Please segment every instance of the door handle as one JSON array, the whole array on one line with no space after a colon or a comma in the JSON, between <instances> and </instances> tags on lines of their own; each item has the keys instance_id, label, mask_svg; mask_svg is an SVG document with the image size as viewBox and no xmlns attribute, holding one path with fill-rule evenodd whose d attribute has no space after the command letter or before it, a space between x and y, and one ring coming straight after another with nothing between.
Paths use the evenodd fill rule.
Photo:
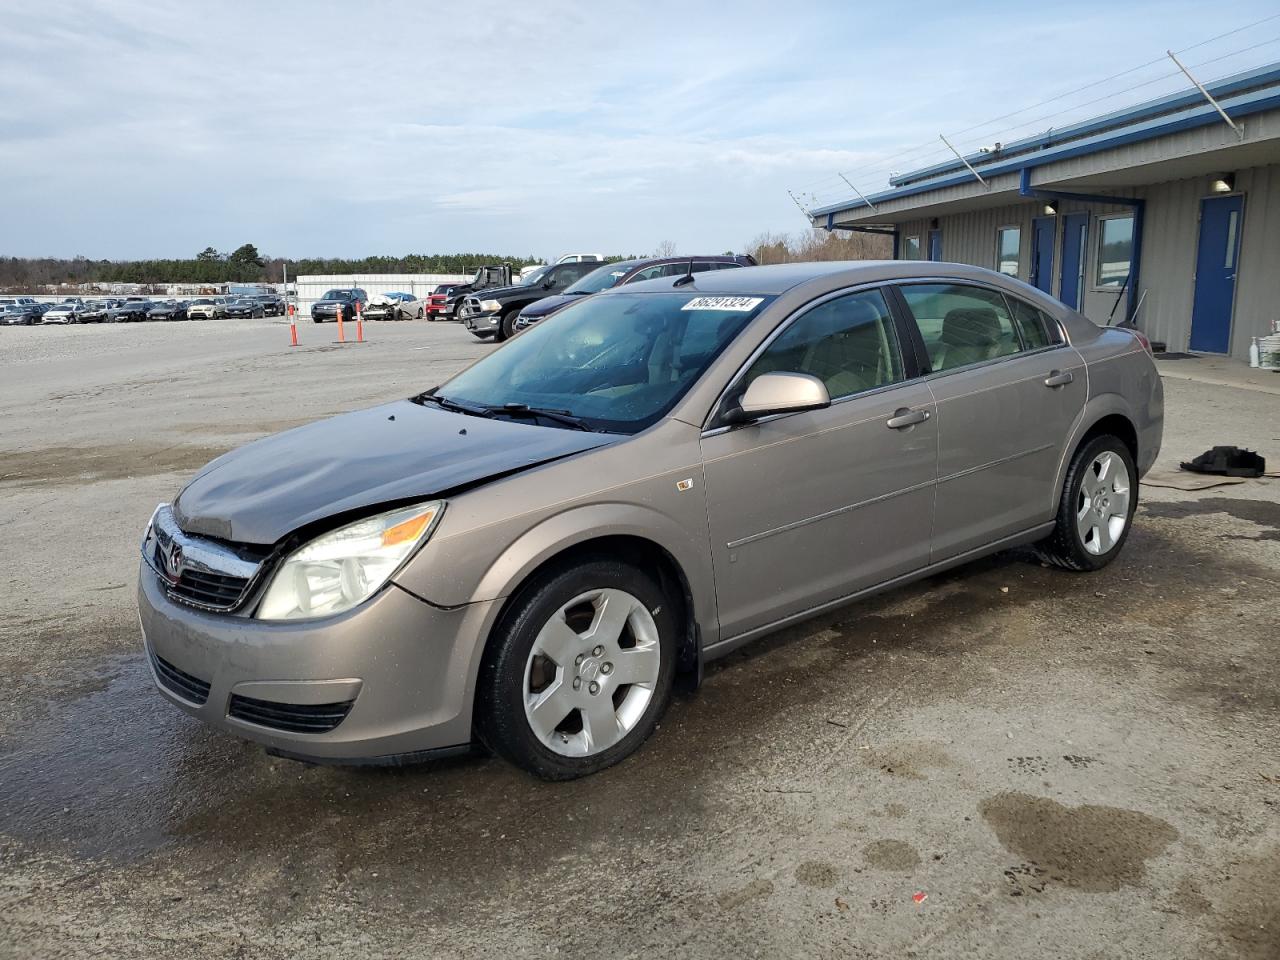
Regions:
<instances>
[{"instance_id":1,"label":"door handle","mask_svg":"<svg viewBox=\"0 0 1280 960\"><path fill-rule=\"evenodd\" d=\"M921 409L911 410L907 408L901 408L890 418L886 422L886 426L892 429L904 429L926 421L931 417L929 411Z\"/></svg>"},{"instance_id":2,"label":"door handle","mask_svg":"<svg viewBox=\"0 0 1280 960\"><path fill-rule=\"evenodd\" d=\"M1072 382L1074 378L1072 372L1068 371L1067 372L1053 371L1044 381L1045 387L1055 388L1067 385Z\"/></svg>"}]
</instances>

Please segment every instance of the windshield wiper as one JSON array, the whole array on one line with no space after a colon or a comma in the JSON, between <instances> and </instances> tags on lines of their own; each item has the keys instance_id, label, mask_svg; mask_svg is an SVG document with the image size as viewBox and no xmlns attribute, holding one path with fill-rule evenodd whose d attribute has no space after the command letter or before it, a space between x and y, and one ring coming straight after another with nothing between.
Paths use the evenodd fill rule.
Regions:
<instances>
[{"instance_id":1,"label":"windshield wiper","mask_svg":"<svg viewBox=\"0 0 1280 960\"><path fill-rule=\"evenodd\" d=\"M462 402L436 394L423 393L413 398L416 403L433 403L444 409L468 415L489 418L494 416L494 409L483 405L474 405Z\"/></svg>"},{"instance_id":2,"label":"windshield wiper","mask_svg":"<svg viewBox=\"0 0 1280 960\"><path fill-rule=\"evenodd\" d=\"M493 416L505 414L515 417L542 418L579 430L593 432L583 419L575 416L568 410L564 410L534 407L521 403L507 403L499 406L488 407L489 415Z\"/></svg>"}]
</instances>

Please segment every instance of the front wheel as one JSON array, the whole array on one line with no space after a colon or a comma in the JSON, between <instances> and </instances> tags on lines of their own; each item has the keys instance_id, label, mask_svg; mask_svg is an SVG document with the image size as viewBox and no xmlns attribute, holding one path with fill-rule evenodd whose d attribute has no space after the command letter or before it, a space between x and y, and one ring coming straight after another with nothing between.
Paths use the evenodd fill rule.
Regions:
<instances>
[{"instance_id":1,"label":"front wheel","mask_svg":"<svg viewBox=\"0 0 1280 960\"><path fill-rule=\"evenodd\" d=\"M609 560L594 560L546 576L521 593L491 641L482 663L475 713L477 734L483 743L500 756L544 780L576 779L609 767L635 752L654 730L669 702L675 670L678 624L671 605L657 584L635 567Z\"/></svg>"},{"instance_id":2,"label":"front wheel","mask_svg":"<svg viewBox=\"0 0 1280 960\"><path fill-rule=\"evenodd\" d=\"M1057 566L1074 571L1095 571L1109 564L1118 554L1128 536L1138 499L1137 473L1130 450L1118 437L1103 435L1092 439L1081 447L1071 461L1065 480L1054 531L1049 537L1037 544L1037 551L1044 560Z\"/></svg>"},{"instance_id":3,"label":"front wheel","mask_svg":"<svg viewBox=\"0 0 1280 960\"><path fill-rule=\"evenodd\" d=\"M519 308L513 308L501 317L498 334L495 338L500 341L505 341L514 335L515 331L514 326L515 322L519 315Z\"/></svg>"}]
</instances>

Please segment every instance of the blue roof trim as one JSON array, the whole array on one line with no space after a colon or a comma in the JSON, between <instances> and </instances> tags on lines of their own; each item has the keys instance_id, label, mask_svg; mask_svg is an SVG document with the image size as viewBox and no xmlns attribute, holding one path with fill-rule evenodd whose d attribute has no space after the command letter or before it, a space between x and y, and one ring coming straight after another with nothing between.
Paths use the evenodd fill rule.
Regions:
<instances>
[{"instance_id":1,"label":"blue roof trim","mask_svg":"<svg viewBox=\"0 0 1280 960\"><path fill-rule=\"evenodd\" d=\"M983 176L994 176L1042 166L1062 160L1100 152L1129 144L1222 122L1221 118L1211 104L1203 103L1200 107L1165 116L1028 154L990 162L979 168ZM892 201L974 181L971 173L964 171L953 175L877 193L867 198L873 204ZM1223 108L1231 117L1242 117L1280 107L1280 89L1267 89L1220 102ZM826 205L809 212L811 219L870 206L865 200L854 198L844 202Z\"/></svg>"},{"instance_id":2,"label":"blue roof trim","mask_svg":"<svg viewBox=\"0 0 1280 960\"><path fill-rule=\"evenodd\" d=\"M1198 90L1193 89L1160 98L1004 145L998 154L984 153L970 154L966 159L976 167L1011 157L1015 153L1047 147L1119 126L1123 126L1206 102ZM1228 98L1245 91L1280 83L1280 64L1272 64L1226 78L1206 86L1216 99ZM896 187L945 173L965 169L959 160L951 160L891 177L888 182Z\"/></svg>"}]
</instances>

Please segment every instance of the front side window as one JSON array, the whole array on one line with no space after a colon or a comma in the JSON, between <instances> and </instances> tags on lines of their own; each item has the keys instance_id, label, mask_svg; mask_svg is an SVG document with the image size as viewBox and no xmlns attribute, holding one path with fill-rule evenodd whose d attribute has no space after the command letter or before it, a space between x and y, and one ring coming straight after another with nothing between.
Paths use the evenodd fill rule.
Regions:
<instances>
[{"instance_id":1,"label":"front side window","mask_svg":"<svg viewBox=\"0 0 1280 960\"><path fill-rule=\"evenodd\" d=\"M793 372L809 374L822 379L832 400L903 380L902 355L895 328L882 293L873 290L853 293L821 304L801 316L780 334L750 368L742 383L743 390L760 374L772 372Z\"/></svg>"},{"instance_id":2,"label":"front side window","mask_svg":"<svg viewBox=\"0 0 1280 960\"><path fill-rule=\"evenodd\" d=\"M774 298L766 296L708 296L664 291L659 293L617 293L585 298L548 317L439 387L436 397L482 406L500 417L505 404L564 411L595 429L625 433L636 433L661 419L694 384L724 347Z\"/></svg>"},{"instance_id":3,"label":"front side window","mask_svg":"<svg viewBox=\"0 0 1280 960\"><path fill-rule=\"evenodd\" d=\"M921 251L921 242L919 236L906 236L903 240L902 253L901 259L908 260L919 260Z\"/></svg>"},{"instance_id":4,"label":"front side window","mask_svg":"<svg viewBox=\"0 0 1280 960\"><path fill-rule=\"evenodd\" d=\"M1021 232L1019 227L1003 227L997 231L996 254L996 268L998 272L1011 276L1018 277L1020 270L1020 240Z\"/></svg>"},{"instance_id":5,"label":"front side window","mask_svg":"<svg viewBox=\"0 0 1280 960\"><path fill-rule=\"evenodd\" d=\"M1021 346L1002 294L988 288L955 284L910 284L900 288L921 334L933 372L945 371L1017 353Z\"/></svg>"},{"instance_id":6,"label":"front side window","mask_svg":"<svg viewBox=\"0 0 1280 960\"><path fill-rule=\"evenodd\" d=\"M565 292L572 293L589 294L599 292L617 285L627 273L627 267L620 264L610 264L596 269L586 274Z\"/></svg>"},{"instance_id":7,"label":"front side window","mask_svg":"<svg viewBox=\"0 0 1280 960\"><path fill-rule=\"evenodd\" d=\"M1096 265L1095 287L1118 287L1125 283L1130 273L1133 233L1133 216L1123 215L1099 219L1099 236Z\"/></svg>"}]
</instances>

